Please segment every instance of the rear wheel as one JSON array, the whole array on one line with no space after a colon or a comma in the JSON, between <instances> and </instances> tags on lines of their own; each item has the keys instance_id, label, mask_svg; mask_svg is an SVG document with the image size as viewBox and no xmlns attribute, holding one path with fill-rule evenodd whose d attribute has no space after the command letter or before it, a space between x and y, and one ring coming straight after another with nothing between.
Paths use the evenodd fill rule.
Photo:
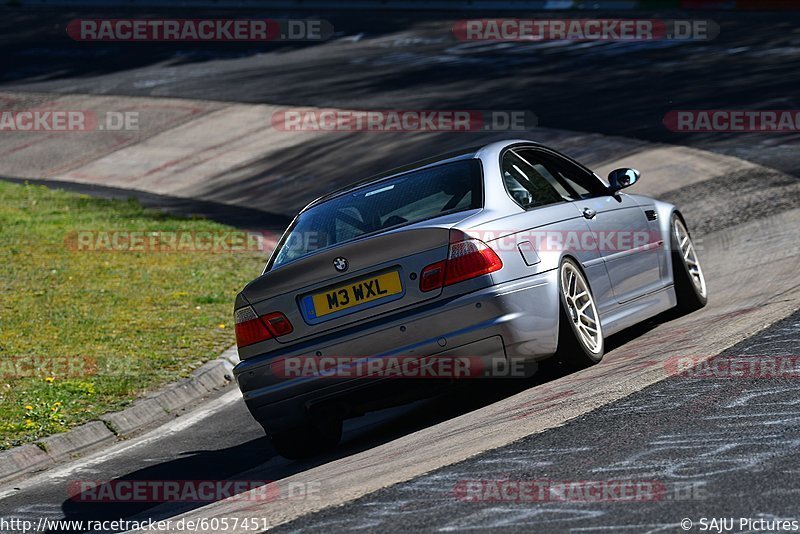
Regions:
<instances>
[{"instance_id":1,"label":"rear wheel","mask_svg":"<svg viewBox=\"0 0 800 534\"><path fill-rule=\"evenodd\" d=\"M673 215L671 223L672 262L674 283L677 299L677 311L687 313L703 307L707 301L707 287L694 244L686 227L680 217Z\"/></svg>"},{"instance_id":2,"label":"rear wheel","mask_svg":"<svg viewBox=\"0 0 800 534\"><path fill-rule=\"evenodd\" d=\"M308 422L282 431L269 434L270 442L278 454L289 459L301 459L311 457L334 448L341 439L343 423L341 419L330 419L332 420Z\"/></svg>"},{"instance_id":3,"label":"rear wheel","mask_svg":"<svg viewBox=\"0 0 800 534\"><path fill-rule=\"evenodd\" d=\"M604 351L604 342L602 330L594 298L587 280L574 260L567 258L562 263L559 269L560 317L559 327L558 358L563 362L575 367L582 368L598 363L602 359Z\"/></svg>"}]
</instances>

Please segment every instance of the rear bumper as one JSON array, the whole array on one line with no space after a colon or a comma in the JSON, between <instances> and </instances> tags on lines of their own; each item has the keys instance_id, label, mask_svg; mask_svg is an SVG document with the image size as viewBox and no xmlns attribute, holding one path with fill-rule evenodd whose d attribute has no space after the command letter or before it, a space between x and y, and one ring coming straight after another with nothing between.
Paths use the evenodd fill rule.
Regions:
<instances>
[{"instance_id":1,"label":"rear bumper","mask_svg":"<svg viewBox=\"0 0 800 534\"><path fill-rule=\"evenodd\" d=\"M234 374L249 410L268 432L286 429L312 416L334 412L344 417L422 397L442 387L442 379L362 377L353 378L316 376L287 377L285 359L295 357L307 358L337 356L381 358L455 357L479 360L487 366L498 360L517 358L532 361L550 356L557 350L558 310L557 276L555 270L521 280L482 289L450 300L422 306L387 318L376 325L348 331L339 336L326 337L247 359L236 366Z\"/></svg>"}]
</instances>

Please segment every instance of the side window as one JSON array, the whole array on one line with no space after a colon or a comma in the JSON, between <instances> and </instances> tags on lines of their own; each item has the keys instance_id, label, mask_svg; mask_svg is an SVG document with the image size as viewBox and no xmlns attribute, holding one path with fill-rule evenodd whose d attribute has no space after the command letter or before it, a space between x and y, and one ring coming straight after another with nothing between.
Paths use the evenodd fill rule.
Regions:
<instances>
[{"instance_id":1,"label":"side window","mask_svg":"<svg viewBox=\"0 0 800 534\"><path fill-rule=\"evenodd\" d=\"M563 187L545 165L538 163L532 163L520 157L510 149L504 154L502 162L502 173L506 188L511 197L522 207L527 209L570 200L569 192Z\"/></svg>"},{"instance_id":2,"label":"side window","mask_svg":"<svg viewBox=\"0 0 800 534\"><path fill-rule=\"evenodd\" d=\"M559 182L571 191L570 196L576 199L607 195L608 191L602 183L592 174L564 158L546 152L528 149L519 151L521 157L529 161L540 161L548 165Z\"/></svg>"}]
</instances>

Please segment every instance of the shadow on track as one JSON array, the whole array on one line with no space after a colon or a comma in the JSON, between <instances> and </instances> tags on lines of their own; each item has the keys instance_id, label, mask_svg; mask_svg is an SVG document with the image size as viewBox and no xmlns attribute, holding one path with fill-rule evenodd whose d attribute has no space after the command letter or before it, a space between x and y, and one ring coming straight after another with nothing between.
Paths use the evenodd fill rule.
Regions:
<instances>
[{"instance_id":1,"label":"shadow on track","mask_svg":"<svg viewBox=\"0 0 800 534\"><path fill-rule=\"evenodd\" d=\"M309 470L317 466L367 450L422 429L481 408L531 388L536 387L570 374L568 368L553 360L542 363L537 374L528 379L516 379L467 382L451 388L435 397L404 406L372 413L346 422L343 443L333 451L312 459L294 462L277 457L266 438L255 439L232 447L215 450L189 450L182 453L179 458L137 470L115 479L115 483L122 481L199 481L244 480L251 481L257 486ZM91 500L90 493L71 496L61 504L66 520L113 520L117 519L154 520L164 519L205 506L211 502L99 502ZM649 321L610 337L607 341L607 351L621 346L675 317L672 313L665 313Z\"/></svg>"}]
</instances>

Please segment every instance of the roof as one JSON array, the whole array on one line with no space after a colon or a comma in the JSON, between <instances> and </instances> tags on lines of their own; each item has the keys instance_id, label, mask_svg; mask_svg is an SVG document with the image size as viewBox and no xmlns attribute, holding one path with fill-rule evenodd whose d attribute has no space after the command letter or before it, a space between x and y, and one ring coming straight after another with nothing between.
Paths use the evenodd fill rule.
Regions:
<instances>
[{"instance_id":1,"label":"roof","mask_svg":"<svg viewBox=\"0 0 800 534\"><path fill-rule=\"evenodd\" d=\"M421 160L399 167L391 169L355 182L324 195L316 199L307 205L302 211L304 211L321 202L341 195L364 185L368 184L416 170L437 165L442 163L475 158L478 151L482 149L486 145L481 145L466 148L456 151L441 154Z\"/></svg>"}]
</instances>

